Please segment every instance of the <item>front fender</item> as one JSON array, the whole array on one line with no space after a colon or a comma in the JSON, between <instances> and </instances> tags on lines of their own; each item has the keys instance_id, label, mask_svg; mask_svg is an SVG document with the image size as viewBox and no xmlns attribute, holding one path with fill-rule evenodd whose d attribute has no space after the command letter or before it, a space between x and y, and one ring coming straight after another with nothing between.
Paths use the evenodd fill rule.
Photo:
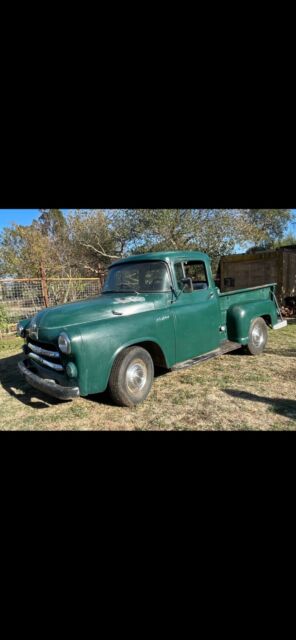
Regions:
<instances>
[{"instance_id":1,"label":"front fender","mask_svg":"<svg viewBox=\"0 0 296 640\"><path fill-rule=\"evenodd\" d=\"M84 325L81 333L85 363L85 368L83 373L84 389L80 389L81 395L85 395L103 392L107 387L110 374L114 361L120 352L124 349L130 346L145 342L155 343L161 349L168 367L169 367L174 359L174 339L173 341L167 328L166 330L168 335L166 341L162 339L162 335L157 335L156 326L153 316L143 313L141 318L134 316L113 318L113 320L102 321L98 324L88 325Z\"/></svg>"}]
</instances>

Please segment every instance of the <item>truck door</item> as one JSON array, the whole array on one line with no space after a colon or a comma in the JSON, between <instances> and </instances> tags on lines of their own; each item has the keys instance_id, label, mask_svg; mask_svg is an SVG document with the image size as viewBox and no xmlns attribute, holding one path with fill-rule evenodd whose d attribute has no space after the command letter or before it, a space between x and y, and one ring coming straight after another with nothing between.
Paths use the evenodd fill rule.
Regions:
<instances>
[{"instance_id":1,"label":"truck door","mask_svg":"<svg viewBox=\"0 0 296 640\"><path fill-rule=\"evenodd\" d=\"M179 262L174 265L178 297L172 308L174 315L176 343L176 362L181 362L193 357L204 354L219 347L221 340L220 326L221 324L221 315L219 301L211 275L207 273L205 262L200 260L198 261ZM182 291L183 286L181 279L188 277L192 278L194 291L190 292Z\"/></svg>"}]
</instances>

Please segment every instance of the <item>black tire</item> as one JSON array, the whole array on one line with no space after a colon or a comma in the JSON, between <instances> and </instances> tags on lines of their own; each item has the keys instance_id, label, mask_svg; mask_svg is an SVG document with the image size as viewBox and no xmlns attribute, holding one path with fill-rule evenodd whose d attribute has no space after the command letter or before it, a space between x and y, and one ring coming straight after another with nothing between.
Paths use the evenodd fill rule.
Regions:
<instances>
[{"instance_id":1,"label":"black tire","mask_svg":"<svg viewBox=\"0 0 296 640\"><path fill-rule=\"evenodd\" d=\"M129 347L119 354L113 365L108 386L110 394L113 400L117 405L131 407L143 402L147 397L152 387L154 376L154 366L153 361L150 355L143 347Z\"/></svg>"},{"instance_id":2,"label":"black tire","mask_svg":"<svg viewBox=\"0 0 296 640\"><path fill-rule=\"evenodd\" d=\"M268 333L267 326L263 318L260 317L253 320L250 326L247 349L247 351L249 354L254 356L259 355L263 352L266 346L268 339Z\"/></svg>"}]
</instances>

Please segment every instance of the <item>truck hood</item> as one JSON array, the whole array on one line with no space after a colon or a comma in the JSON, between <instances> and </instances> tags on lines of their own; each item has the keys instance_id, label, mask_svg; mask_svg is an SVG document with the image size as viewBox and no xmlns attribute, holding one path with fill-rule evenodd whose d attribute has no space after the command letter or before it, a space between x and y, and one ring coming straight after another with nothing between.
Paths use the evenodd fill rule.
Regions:
<instances>
[{"instance_id":1,"label":"truck hood","mask_svg":"<svg viewBox=\"0 0 296 640\"><path fill-rule=\"evenodd\" d=\"M38 313L34 319L38 328L46 330L59 329L93 322L102 319L114 319L117 317L131 315L155 309L156 300L161 294L138 294L106 294L97 297L44 310Z\"/></svg>"}]
</instances>

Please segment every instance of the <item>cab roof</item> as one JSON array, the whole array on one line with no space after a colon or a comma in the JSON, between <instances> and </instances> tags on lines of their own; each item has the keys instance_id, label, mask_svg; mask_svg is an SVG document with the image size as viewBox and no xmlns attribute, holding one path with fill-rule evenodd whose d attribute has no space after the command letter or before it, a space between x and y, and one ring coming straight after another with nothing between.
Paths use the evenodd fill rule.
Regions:
<instances>
[{"instance_id":1,"label":"cab roof","mask_svg":"<svg viewBox=\"0 0 296 640\"><path fill-rule=\"evenodd\" d=\"M159 260L168 262L172 261L181 260L191 261L192 260L198 260L209 261L209 257L205 253L194 251L166 251L168 252L161 251L163 252L145 253L147 254L134 255L127 258L117 260L117 261L112 263L111 267L120 264L131 262L137 262Z\"/></svg>"}]
</instances>

